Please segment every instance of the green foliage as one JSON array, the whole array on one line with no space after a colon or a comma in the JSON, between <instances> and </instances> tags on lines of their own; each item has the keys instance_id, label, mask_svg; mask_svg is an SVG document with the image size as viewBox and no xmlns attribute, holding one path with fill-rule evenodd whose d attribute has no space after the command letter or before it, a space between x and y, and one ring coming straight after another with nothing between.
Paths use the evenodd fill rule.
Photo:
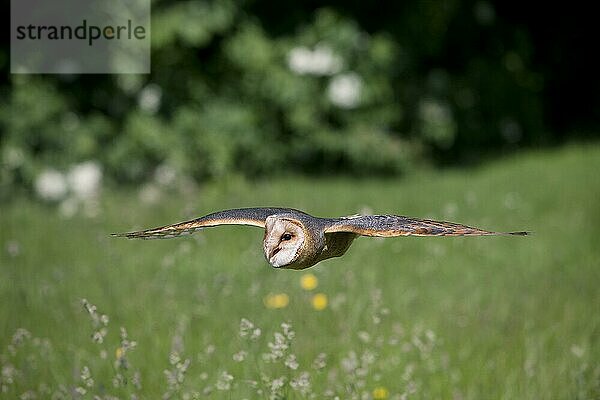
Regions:
<instances>
[{"instance_id":1,"label":"green foliage","mask_svg":"<svg viewBox=\"0 0 600 400\"><path fill-rule=\"evenodd\" d=\"M378 20L377 29L357 5L347 10L332 7L313 10L300 3L291 3L289 12L280 13L267 2L220 1L154 1L152 12L152 71L151 75L73 76L9 76L10 89L0 108L1 146L0 187L4 195L18 186L29 187L44 168L64 170L83 160L95 160L102 165L105 175L119 182L142 182L154 174L157 167L165 164L181 175L203 180L228 175L264 176L292 172L367 174L402 174L418 162L499 148L544 141L540 95L545 80L533 69L531 38L521 29L508 36L500 19L496 20L493 5L483 2L470 8L454 1L444 5L410 3ZM491 46L480 52L474 38L479 36Z\"/></svg>"},{"instance_id":2,"label":"green foliage","mask_svg":"<svg viewBox=\"0 0 600 400\"><path fill-rule=\"evenodd\" d=\"M524 153L482 168L419 174L403 179L300 178L204 185L202 190L184 195L165 189L156 203L133 191L105 191L93 217L84 213L70 218L64 212L26 198L7 204L0 214L0 388L0 399L31 398L72 398L84 390L83 398L193 398L270 398L307 399L292 383L306 371L314 398L371 398L409 394L408 398L596 399L600 393L600 324L599 257L600 214L598 210L600 146L581 146L550 152ZM251 227L214 227L185 238L149 241L111 239L110 232L154 226L242 205L290 205L320 216L350 215L368 208L374 213L394 213L451 220L497 230L530 229L535 234L525 237L434 238L358 238L344 257L325 261L306 271L274 270L264 260L261 247L262 230ZM300 279L308 271L318 278L318 287L301 288ZM314 294L325 294L329 302L315 309ZM272 294L286 300L269 307ZM283 396L276 384L283 377Z\"/></svg>"}]
</instances>

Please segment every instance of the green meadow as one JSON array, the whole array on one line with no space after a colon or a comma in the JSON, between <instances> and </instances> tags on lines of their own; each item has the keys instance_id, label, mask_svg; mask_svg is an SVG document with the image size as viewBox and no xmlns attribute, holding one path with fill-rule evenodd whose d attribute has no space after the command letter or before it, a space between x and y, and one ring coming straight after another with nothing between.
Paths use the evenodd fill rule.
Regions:
<instances>
[{"instance_id":1,"label":"green meadow","mask_svg":"<svg viewBox=\"0 0 600 400\"><path fill-rule=\"evenodd\" d=\"M98 203L69 217L57 207L22 197L0 206L0 326L1 398L12 399L146 399L243 398L328 399L600 399L600 145L574 145L560 149L525 152L467 169L428 170L400 178L322 178L294 177L254 182L235 178L182 189L159 187L123 190L105 188ZM281 206L301 209L316 216L338 216L359 213L388 213L448 220L499 231L530 230L533 234L526 237L420 238L358 238L344 257L327 261L305 271L274 270L262 258L262 230L251 227L220 227L172 240L140 241L111 238L109 233L156 226L198 216L220 209L252 206Z\"/></svg>"}]
</instances>

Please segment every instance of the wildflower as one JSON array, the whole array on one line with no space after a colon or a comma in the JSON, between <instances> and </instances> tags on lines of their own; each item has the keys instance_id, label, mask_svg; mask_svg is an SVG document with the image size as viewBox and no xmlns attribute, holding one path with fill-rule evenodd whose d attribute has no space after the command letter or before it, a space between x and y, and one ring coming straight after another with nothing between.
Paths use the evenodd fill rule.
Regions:
<instances>
[{"instance_id":1,"label":"wildflower","mask_svg":"<svg viewBox=\"0 0 600 400\"><path fill-rule=\"evenodd\" d=\"M301 276L300 283L302 289L309 291L315 289L318 285L318 281L317 277L313 274L312 273L308 273Z\"/></svg>"},{"instance_id":2,"label":"wildflower","mask_svg":"<svg viewBox=\"0 0 600 400\"><path fill-rule=\"evenodd\" d=\"M267 295L264 299L264 303L267 308L274 309L285 308L289 303L289 296L283 292L278 294L271 294Z\"/></svg>"},{"instance_id":3,"label":"wildflower","mask_svg":"<svg viewBox=\"0 0 600 400\"><path fill-rule=\"evenodd\" d=\"M286 367L291 368L289 369L296 370L299 366L299 364L294 354L289 354L284 363Z\"/></svg>"},{"instance_id":4,"label":"wildflower","mask_svg":"<svg viewBox=\"0 0 600 400\"><path fill-rule=\"evenodd\" d=\"M27 391L20 395L19 399L22 400L34 400L38 398L36 392L35 392L31 390L27 390Z\"/></svg>"},{"instance_id":5,"label":"wildflower","mask_svg":"<svg viewBox=\"0 0 600 400\"><path fill-rule=\"evenodd\" d=\"M163 373L165 374L167 381L167 392L163 396L163 398L171 398L172 394L178 392L185 379L186 373L191 363L190 359L186 359L182 361L180 356L177 352L173 351L169 354L169 362L171 365L171 369L164 370Z\"/></svg>"},{"instance_id":6,"label":"wildflower","mask_svg":"<svg viewBox=\"0 0 600 400\"><path fill-rule=\"evenodd\" d=\"M254 328L254 324L250 321L244 318L242 318L240 322L240 337L247 337L250 333L250 331Z\"/></svg>"},{"instance_id":7,"label":"wildflower","mask_svg":"<svg viewBox=\"0 0 600 400\"><path fill-rule=\"evenodd\" d=\"M43 199L43 200L54 201L62 199L67 194L67 184L66 179L63 174L53 169L47 169L40 174L36 179L35 184L35 189L39 197Z\"/></svg>"},{"instance_id":8,"label":"wildflower","mask_svg":"<svg viewBox=\"0 0 600 400\"><path fill-rule=\"evenodd\" d=\"M356 354L354 351L350 351L348 355L348 357L342 358L341 363L341 365L343 369L346 373L351 374L359 367L359 362Z\"/></svg>"},{"instance_id":9,"label":"wildflower","mask_svg":"<svg viewBox=\"0 0 600 400\"><path fill-rule=\"evenodd\" d=\"M342 59L338 56L327 46L323 44L318 44L313 51L306 47L296 47L291 50L288 55L288 67L294 72L300 75L314 75L318 76L331 75L340 71L342 64Z\"/></svg>"},{"instance_id":10,"label":"wildflower","mask_svg":"<svg viewBox=\"0 0 600 400\"><path fill-rule=\"evenodd\" d=\"M286 350L288 349L289 345L284 335L278 332L274 332L274 342L269 342L268 344L269 350L270 348L269 358L272 362L279 359L282 358Z\"/></svg>"},{"instance_id":11,"label":"wildflower","mask_svg":"<svg viewBox=\"0 0 600 400\"><path fill-rule=\"evenodd\" d=\"M31 333L27 330L23 328L18 328L13 335L12 340L12 344L16 346L18 346L22 344L28 339L32 337Z\"/></svg>"},{"instance_id":12,"label":"wildflower","mask_svg":"<svg viewBox=\"0 0 600 400\"><path fill-rule=\"evenodd\" d=\"M326 294L320 293L316 294L312 297L312 306L315 310L320 311L326 308L328 303L328 299Z\"/></svg>"},{"instance_id":13,"label":"wildflower","mask_svg":"<svg viewBox=\"0 0 600 400\"><path fill-rule=\"evenodd\" d=\"M358 74L354 73L346 73L334 77L330 82L327 91L328 98L333 104L341 108L349 109L357 107L359 105L362 86L362 81Z\"/></svg>"},{"instance_id":14,"label":"wildflower","mask_svg":"<svg viewBox=\"0 0 600 400\"><path fill-rule=\"evenodd\" d=\"M325 368L326 366L326 357L327 357L325 353L319 353L313 362L312 367L317 370L321 370Z\"/></svg>"},{"instance_id":15,"label":"wildflower","mask_svg":"<svg viewBox=\"0 0 600 400\"><path fill-rule=\"evenodd\" d=\"M576 357L578 358L582 358L585 354L585 350L582 346L574 345L576 344L572 345L570 349L572 354Z\"/></svg>"},{"instance_id":16,"label":"wildflower","mask_svg":"<svg viewBox=\"0 0 600 400\"><path fill-rule=\"evenodd\" d=\"M113 386L116 388L123 387L127 384L127 380L125 376L124 375L120 373L116 373L112 380Z\"/></svg>"},{"instance_id":17,"label":"wildflower","mask_svg":"<svg viewBox=\"0 0 600 400\"><path fill-rule=\"evenodd\" d=\"M285 322L281 324L281 327L283 331L284 336L289 340L291 341L295 336L295 332L292 328L291 324Z\"/></svg>"},{"instance_id":18,"label":"wildflower","mask_svg":"<svg viewBox=\"0 0 600 400\"><path fill-rule=\"evenodd\" d=\"M372 352L368 350L365 350L362 355L361 358L362 364L365 365L373 364L375 361L376 355Z\"/></svg>"},{"instance_id":19,"label":"wildflower","mask_svg":"<svg viewBox=\"0 0 600 400\"><path fill-rule=\"evenodd\" d=\"M123 357L125 352L123 348L122 347L118 347L115 352L115 357L118 361L119 360Z\"/></svg>"},{"instance_id":20,"label":"wildflower","mask_svg":"<svg viewBox=\"0 0 600 400\"><path fill-rule=\"evenodd\" d=\"M102 177L102 170L100 165L94 161L88 161L76 165L72 167L68 174L67 179L72 191L78 199L88 199L96 196L100 188Z\"/></svg>"},{"instance_id":21,"label":"wildflower","mask_svg":"<svg viewBox=\"0 0 600 400\"><path fill-rule=\"evenodd\" d=\"M11 240L7 242L6 246L6 250L8 254L12 257L15 257L19 255L20 251L20 246L19 242L14 240Z\"/></svg>"},{"instance_id":22,"label":"wildflower","mask_svg":"<svg viewBox=\"0 0 600 400\"><path fill-rule=\"evenodd\" d=\"M239 362L243 362L247 355L247 352L243 350L240 351L234 354L233 355L232 357L234 361Z\"/></svg>"},{"instance_id":23,"label":"wildflower","mask_svg":"<svg viewBox=\"0 0 600 400\"><path fill-rule=\"evenodd\" d=\"M261 329L257 327L250 321L244 318L242 318L240 322L240 337L244 338L248 337L252 340L255 340L259 338L261 334Z\"/></svg>"},{"instance_id":24,"label":"wildflower","mask_svg":"<svg viewBox=\"0 0 600 400\"><path fill-rule=\"evenodd\" d=\"M371 338L368 332L364 331L359 331L357 335L360 340L364 343L369 343L371 339Z\"/></svg>"},{"instance_id":25,"label":"wildflower","mask_svg":"<svg viewBox=\"0 0 600 400\"><path fill-rule=\"evenodd\" d=\"M259 338L261 335L261 329L259 328L255 328L252 332L252 333L250 337L251 340L255 340Z\"/></svg>"},{"instance_id":26,"label":"wildflower","mask_svg":"<svg viewBox=\"0 0 600 400\"><path fill-rule=\"evenodd\" d=\"M139 390L142 388L141 379L141 374L139 371L135 371L132 378L132 383L137 390Z\"/></svg>"},{"instance_id":27,"label":"wildflower","mask_svg":"<svg viewBox=\"0 0 600 400\"><path fill-rule=\"evenodd\" d=\"M162 96L162 90L160 86L154 83L150 83L141 90L138 95L138 106L144 111L150 114L155 114L159 109L161 104Z\"/></svg>"},{"instance_id":28,"label":"wildflower","mask_svg":"<svg viewBox=\"0 0 600 400\"><path fill-rule=\"evenodd\" d=\"M284 376L282 376L278 378L271 381L271 390L272 392L276 392L284 386L286 380Z\"/></svg>"},{"instance_id":29,"label":"wildflower","mask_svg":"<svg viewBox=\"0 0 600 400\"><path fill-rule=\"evenodd\" d=\"M231 389L231 382L233 381L234 377L226 371L223 371L221 375L219 377L216 384L216 388L219 390L223 391L227 391Z\"/></svg>"},{"instance_id":30,"label":"wildflower","mask_svg":"<svg viewBox=\"0 0 600 400\"><path fill-rule=\"evenodd\" d=\"M107 315L98 313L96 306L90 303L85 299L82 299L82 304L84 308L90 316L94 329L92 336L92 340L98 344L102 344L106 335L108 334L107 326L109 322L109 319Z\"/></svg>"},{"instance_id":31,"label":"wildflower","mask_svg":"<svg viewBox=\"0 0 600 400\"><path fill-rule=\"evenodd\" d=\"M168 164L162 164L156 168L154 174L154 178L156 182L160 185L164 186L168 186L172 184L176 180L177 176L177 172L175 168L174 168Z\"/></svg>"},{"instance_id":32,"label":"wildflower","mask_svg":"<svg viewBox=\"0 0 600 400\"><path fill-rule=\"evenodd\" d=\"M85 385L85 386L89 388L93 386L94 384L94 380L91 376L91 372L87 366L84 366L81 371L81 376L80 374L81 379Z\"/></svg>"},{"instance_id":33,"label":"wildflower","mask_svg":"<svg viewBox=\"0 0 600 400\"><path fill-rule=\"evenodd\" d=\"M389 397L389 391L384 387L377 387L373 390L372 395L373 393L373 399L377 400L381 400L386 399Z\"/></svg>"},{"instance_id":34,"label":"wildflower","mask_svg":"<svg viewBox=\"0 0 600 400\"><path fill-rule=\"evenodd\" d=\"M310 378L310 374L307 372L302 372L298 377L290 381L290 386L295 390L300 392L305 397L310 391L310 385L311 387Z\"/></svg>"}]
</instances>

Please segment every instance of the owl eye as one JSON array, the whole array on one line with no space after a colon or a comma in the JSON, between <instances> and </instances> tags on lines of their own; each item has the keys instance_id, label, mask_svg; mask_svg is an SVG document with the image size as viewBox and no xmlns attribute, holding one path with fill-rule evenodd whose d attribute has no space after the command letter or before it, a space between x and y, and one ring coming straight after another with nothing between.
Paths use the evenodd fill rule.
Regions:
<instances>
[{"instance_id":1,"label":"owl eye","mask_svg":"<svg viewBox=\"0 0 600 400\"><path fill-rule=\"evenodd\" d=\"M281 236L281 240L284 241L286 241L291 240L292 236L293 235L289 233L285 233Z\"/></svg>"}]
</instances>

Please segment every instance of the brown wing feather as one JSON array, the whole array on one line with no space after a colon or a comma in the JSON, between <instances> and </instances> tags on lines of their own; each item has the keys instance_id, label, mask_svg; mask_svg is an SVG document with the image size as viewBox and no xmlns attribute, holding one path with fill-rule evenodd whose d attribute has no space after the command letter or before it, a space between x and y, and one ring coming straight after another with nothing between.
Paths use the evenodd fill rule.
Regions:
<instances>
[{"instance_id":1,"label":"brown wing feather","mask_svg":"<svg viewBox=\"0 0 600 400\"><path fill-rule=\"evenodd\" d=\"M271 215L290 212L290 209L282 208L244 208L242 209L235 209L216 212L196 219L144 230L132 232L111 234L112 236L119 237L150 239L162 239L175 237L192 233L200 229L222 225L243 225L254 226L264 228L266 218Z\"/></svg>"},{"instance_id":2,"label":"brown wing feather","mask_svg":"<svg viewBox=\"0 0 600 400\"><path fill-rule=\"evenodd\" d=\"M450 222L423 219L392 215L373 215L371 216L355 216L343 218L335 220L325 229L325 233L340 232L349 232L365 236L387 237L404 236L476 236L499 235L527 235L527 232L512 232L502 233L490 231Z\"/></svg>"}]
</instances>

